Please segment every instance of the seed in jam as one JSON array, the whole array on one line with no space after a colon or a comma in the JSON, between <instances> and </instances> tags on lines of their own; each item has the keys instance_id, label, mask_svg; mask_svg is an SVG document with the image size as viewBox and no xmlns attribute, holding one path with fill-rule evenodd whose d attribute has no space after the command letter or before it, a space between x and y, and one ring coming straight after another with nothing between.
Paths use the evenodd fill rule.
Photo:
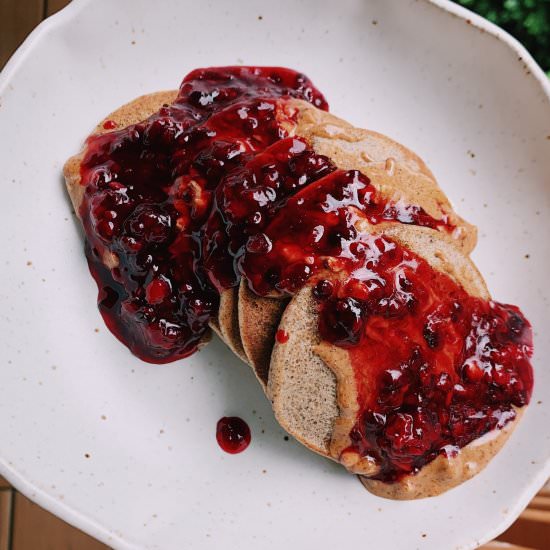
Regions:
<instances>
[{"instance_id":1,"label":"seed in jam","mask_svg":"<svg viewBox=\"0 0 550 550\"><path fill-rule=\"evenodd\" d=\"M425 325L423 333L423 336L428 346L433 349L437 347L439 341L439 337L437 332L435 332L429 325Z\"/></svg>"},{"instance_id":2,"label":"seed in jam","mask_svg":"<svg viewBox=\"0 0 550 550\"><path fill-rule=\"evenodd\" d=\"M251 439L251 432L247 423L239 417L223 417L217 422L216 433L216 438L219 445L224 451L230 454L236 454L242 452L249 446Z\"/></svg>"},{"instance_id":3,"label":"seed in jam","mask_svg":"<svg viewBox=\"0 0 550 550\"><path fill-rule=\"evenodd\" d=\"M329 280L323 279L316 284L313 290L313 293L315 297L320 299L329 298L332 294L334 288L333 285Z\"/></svg>"}]
</instances>

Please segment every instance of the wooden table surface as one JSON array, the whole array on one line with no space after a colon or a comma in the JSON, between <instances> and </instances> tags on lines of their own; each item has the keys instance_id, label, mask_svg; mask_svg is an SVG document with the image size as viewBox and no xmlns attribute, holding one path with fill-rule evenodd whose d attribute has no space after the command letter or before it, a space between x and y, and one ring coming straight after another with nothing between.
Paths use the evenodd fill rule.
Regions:
<instances>
[{"instance_id":1,"label":"wooden table surface","mask_svg":"<svg viewBox=\"0 0 550 550\"><path fill-rule=\"evenodd\" d=\"M0 550L105 550L109 548L47 512L13 489L4 479L0 477ZM0 0L0 68L2 68L13 52L40 21L64 7L70 0ZM529 549L546 550L550 548L550 487L538 495L529 507L509 530L499 537L499 541L505 541L517 546L504 546L509 550ZM484 546L484 550L503 548L499 543Z\"/></svg>"}]
</instances>

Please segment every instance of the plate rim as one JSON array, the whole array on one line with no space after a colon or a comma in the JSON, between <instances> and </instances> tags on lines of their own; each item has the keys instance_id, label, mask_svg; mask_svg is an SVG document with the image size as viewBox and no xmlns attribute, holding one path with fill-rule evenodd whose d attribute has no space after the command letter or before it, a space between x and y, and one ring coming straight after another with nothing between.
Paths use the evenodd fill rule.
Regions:
<instances>
[{"instance_id":1,"label":"plate rim","mask_svg":"<svg viewBox=\"0 0 550 550\"><path fill-rule=\"evenodd\" d=\"M143 550L144 546L114 532L110 528L37 486L32 482L11 463L0 456L0 473L14 488L32 501L64 521L88 534L102 543L120 550ZM523 63L528 71L526 77L534 79L550 103L550 80L525 47L505 30L470 10L450 0L420 0L423 4L432 5L448 15L462 20L466 24L486 33L494 39L501 42L516 54L519 62ZM37 25L9 59L0 73L0 96L8 87L12 77L43 36L75 17L90 5L94 0L72 0L69 4ZM472 542L476 547L495 538L509 527L517 518L538 490L526 489L506 516L480 539ZM539 472L531 487L538 487L543 485L550 475L550 456L543 467Z\"/></svg>"}]
</instances>

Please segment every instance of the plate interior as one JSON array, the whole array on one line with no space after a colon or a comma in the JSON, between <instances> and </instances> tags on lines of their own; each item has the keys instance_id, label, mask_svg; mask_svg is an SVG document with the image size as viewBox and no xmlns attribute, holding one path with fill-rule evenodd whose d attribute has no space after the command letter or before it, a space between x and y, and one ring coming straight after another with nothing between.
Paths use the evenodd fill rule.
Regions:
<instances>
[{"instance_id":1,"label":"plate interior","mask_svg":"<svg viewBox=\"0 0 550 550\"><path fill-rule=\"evenodd\" d=\"M357 543L379 549L472 548L505 528L548 476L550 375L543 362L550 354L548 273L550 266L550 105L546 93L517 54L501 40L428 2L339 0L338 4L308 0L214 2L123 0L79 0L39 29L19 58L8 67L0 86L0 107L2 184L0 322L2 349L0 356L0 470L24 492L59 515L115 547L152 549L207 548L315 548ZM326 95L332 112L356 124L386 133L417 151L427 162L462 216L479 226L479 243L474 256L496 300L519 304L535 327L535 387L532 404L509 443L480 476L441 497L413 502L393 502L374 497L337 466L286 440L251 372L217 341L187 361L155 367L138 361L106 330L95 307L96 290L85 263L81 234L63 187L60 168L101 118L124 102L146 92L177 87L184 74L198 66L240 64L284 65L304 71ZM239 415L251 425L254 441L245 453L231 457L216 447L215 422L223 415Z\"/></svg>"}]
</instances>

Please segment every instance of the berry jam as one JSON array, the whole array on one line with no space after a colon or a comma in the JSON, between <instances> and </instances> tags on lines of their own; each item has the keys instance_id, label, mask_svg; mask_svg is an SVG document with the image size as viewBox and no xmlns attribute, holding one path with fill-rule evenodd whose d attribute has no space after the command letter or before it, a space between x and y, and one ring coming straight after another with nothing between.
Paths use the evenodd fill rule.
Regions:
<instances>
[{"instance_id":1,"label":"berry jam","mask_svg":"<svg viewBox=\"0 0 550 550\"><path fill-rule=\"evenodd\" d=\"M320 312L319 330L323 339L347 349L356 378L360 413L351 434L351 450L380 463L378 478L389 482L418 469L441 453L451 454L488 431L502 427L515 416L514 408L528 404L532 388L532 339L530 325L516 307L470 297L455 281L431 268L425 260L388 238L371 234L369 227L386 222L420 226L452 233L446 218L434 219L419 206L390 201L379 193L368 177L356 170L338 170L326 156L318 155L304 139L292 136L298 114L289 99L298 97L326 111L327 103L305 75L283 68L229 67L193 70L183 81L177 99L144 121L119 130L111 120L103 125L110 132L88 138L80 172L85 191L80 213L86 234L88 263L99 288L99 307L109 329L141 359L160 364L192 354L207 334L209 320L217 315L220 292L238 285L243 275L257 295L290 295L311 284ZM218 424L217 439L224 450L237 453L248 445L251 433L243 420L223 418ZM283 344L289 336L278 331L276 340Z\"/></svg>"},{"instance_id":2,"label":"berry jam","mask_svg":"<svg viewBox=\"0 0 550 550\"><path fill-rule=\"evenodd\" d=\"M218 421L216 431L216 438L219 445L224 451L230 454L236 454L245 450L249 445L251 441L251 432L247 423L239 417L223 417Z\"/></svg>"},{"instance_id":3,"label":"berry jam","mask_svg":"<svg viewBox=\"0 0 550 550\"><path fill-rule=\"evenodd\" d=\"M291 70L279 68L228 67L195 70L184 79L175 103L165 107L143 122L88 139L81 167L82 183L86 189L80 212L87 238L87 255L91 271L99 286L99 308L109 329L141 359L158 363L172 361L194 352L208 329L208 321L217 311L220 290L238 283L227 248L224 214L217 204L234 203L234 193L240 192L239 183L229 181L226 194L219 186L223 177L240 169L270 145L286 137L285 124L293 123L293 114L286 112L281 98L300 98L326 110L326 101L305 76ZM258 188L245 206L250 210L242 217L235 211L226 234L233 235L244 227L243 239L255 229L257 216L267 216L274 209L264 208L263 189ZM330 162L317 159L318 166L308 164L309 154L300 143L302 153L297 161L305 165L295 167L299 179L306 171L310 179L330 166ZM238 251L246 244L232 238L231 246ZM116 261L106 269L104 263L114 255Z\"/></svg>"},{"instance_id":4,"label":"berry jam","mask_svg":"<svg viewBox=\"0 0 550 550\"><path fill-rule=\"evenodd\" d=\"M323 271L349 273L360 266L357 260L364 246L359 240L356 225L359 221L374 224L388 221L437 228L445 223L434 219L418 207L399 207L381 198L368 178L356 170L347 171L337 170L330 174L310 183L287 200L284 209L274 217L261 233L253 236L270 245L258 252L247 249L245 255L238 258L241 270L248 278L251 288L260 295L265 295L275 290L293 293L303 287L310 278Z\"/></svg>"},{"instance_id":5,"label":"berry jam","mask_svg":"<svg viewBox=\"0 0 550 550\"><path fill-rule=\"evenodd\" d=\"M529 361L532 351L531 327L517 307L474 298L445 275L432 269L424 260L388 239L371 237L362 239L363 248L357 265L368 266L368 273L356 271L353 278L333 284L329 295L325 292L320 301L320 331L322 338L348 349L358 389L359 416L351 435L352 445L345 452L355 451L362 457L372 457L380 466L380 472L374 477L386 481L394 481L404 474L413 473L440 454L452 455L467 444L491 430L502 427L516 416L514 407L522 407L529 402L533 384L532 370Z\"/></svg>"},{"instance_id":6,"label":"berry jam","mask_svg":"<svg viewBox=\"0 0 550 550\"><path fill-rule=\"evenodd\" d=\"M286 138L278 141L253 157L241 167L230 172L221 182L217 190L215 207L206 225L204 240L204 264L212 284L220 290L236 285L240 281L241 271L238 265L246 253L261 256L271 251L271 243L263 232L294 193L336 170L328 158L314 153L302 139Z\"/></svg>"}]
</instances>

